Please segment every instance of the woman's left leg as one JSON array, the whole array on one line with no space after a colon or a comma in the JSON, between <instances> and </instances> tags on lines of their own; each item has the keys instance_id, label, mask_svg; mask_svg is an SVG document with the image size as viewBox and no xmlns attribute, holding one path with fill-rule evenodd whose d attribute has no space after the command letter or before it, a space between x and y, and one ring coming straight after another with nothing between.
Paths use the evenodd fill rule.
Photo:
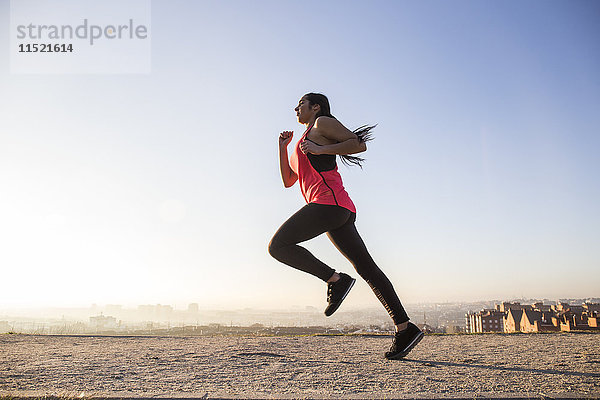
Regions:
<instances>
[{"instance_id":1,"label":"woman's left leg","mask_svg":"<svg viewBox=\"0 0 600 400\"><path fill-rule=\"evenodd\" d=\"M318 259L304 247L297 244L321 235L329 230L336 229L345 224L350 217L350 211L339 206L310 203L303 207L282 224L273 237L269 245L269 253L277 260L292 267L313 275L326 282L334 275L335 270Z\"/></svg>"},{"instance_id":2,"label":"woman's left leg","mask_svg":"<svg viewBox=\"0 0 600 400\"><path fill-rule=\"evenodd\" d=\"M269 245L269 253L279 261L297 269L311 274L328 283L327 297L328 305L324 312L326 316L332 315L338 308L354 284L355 279L344 273L336 273L334 269L328 266L314 256L305 248L297 244L315 237L330 230L335 230L346 223L352 214L349 210L335 205L326 205L310 203L298 211L281 226L272 239Z\"/></svg>"}]
</instances>

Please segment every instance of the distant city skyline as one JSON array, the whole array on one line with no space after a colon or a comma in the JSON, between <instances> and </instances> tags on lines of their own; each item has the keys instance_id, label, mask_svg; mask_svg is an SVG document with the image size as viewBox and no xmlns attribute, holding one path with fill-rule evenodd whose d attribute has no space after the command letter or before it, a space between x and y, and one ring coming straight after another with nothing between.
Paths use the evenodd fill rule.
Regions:
<instances>
[{"instance_id":1,"label":"distant city skyline","mask_svg":"<svg viewBox=\"0 0 600 400\"><path fill-rule=\"evenodd\" d=\"M362 169L339 166L347 190L358 208L356 225L375 261L390 279L404 304L531 296L541 298L598 297L600 277L600 160L596 151L600 146L599 2L471 2L319 2L239 1L211 2L153 0L151 4L151 72L147 74L10 74L10 1L0 2L0 70L0 263L3 287L0 291L0 308L85 306L91 304L199 304L211 308L325 306L326 284L273 260L266 250L270 239L281 224L304 204L298 186L284 190L278 168L277 137L282 130L295 130L293 146L305 127L298 124L293 109L302 95L315 90L329 96L333 114L349 128L378 123ZM328 265L359 278L351 265L324 236L306 243L306 247ZM349 308L382 307L367 284L359 279L343 305ZM56 8L47 17L60 17Z\"/></svg>"},{"instance_id":2,"label":"distant city skyline","mask_svg":"<svg viewBox=\"0 0 600 400\"><path fill-rule=\"evenodd\" d=\"M384 310L377 308L349 309L340 310L330 318L325 317L320 309L309 307L283 310L279 309L263 310L257 309L219 310L201 309L194 302L184 309L175 309L169 305L140 305L135 308L124 308L120 305L93 306L79 309L47 309L12 311L0 310L0 333L8 332L42 334L117 334L199 335L224 334L250 334L262 332L266 334L290 334L335 333L336 328L346 332L388 332L393 330L393 325ZM600 308L600 298L590 299L563 299L559 302L546 299L524 299L467 303L423 304L407 304L406 308L413 322L430 332L447 333L528 330L541 330L552 331L590 329L597 330L597 313ZM537 317L539 326L533 326L534 322L521 328L515 328L515 311L525 309L532 312L527 315L534 321ZM560 310L580 310L574 313L565 313ZM288 327L292 330L283 331L275 327ZM512 308L514 314L506 313ZM583 316L576 313L586 311Z\"/></svg>"},{"instance_id":3,"label":"distant city skyline","mask_svg":"<svg viewBox=\"0 0 600 400\"><path fill-rule=\"evenodd\" d=\"M226 312L231 311L236 311L251 310L263 312L294 311L309 311L318 313L322 312L321 308L309 305L302 306L282 307L256 307L218 308L210 307L197 303L190 303L186 305L160 304L162 303L130 305L116 304L94 304L82 307L0 307L0 316L4 315L19 315L26 316L28 311L32 311L43 312L51 310L77 310L89 312L118 312L122 311L129 312L155 312L160 309L164 312L189 313L199 313L207 311L215 312L222 311ZM525 298L485 299L469 302L456 301L444 302L432 302L406 303L406 306L420 307L427 306L434 307L452 305L487 305L504 303L519 302L523 304L531 304L539 302L546 304L553 304L557 305L561 303L578 304L582 304L586 302L595 303L600 303L600 297L584 297L580 298L561 298L557 299L539 298ZM348 306L343 307L345 310L351 312L365 310L380 309L377 305L373 306L360 306L356 307ZM386 315L384 311L382 315Z\"/></svg>"}]
</instances>

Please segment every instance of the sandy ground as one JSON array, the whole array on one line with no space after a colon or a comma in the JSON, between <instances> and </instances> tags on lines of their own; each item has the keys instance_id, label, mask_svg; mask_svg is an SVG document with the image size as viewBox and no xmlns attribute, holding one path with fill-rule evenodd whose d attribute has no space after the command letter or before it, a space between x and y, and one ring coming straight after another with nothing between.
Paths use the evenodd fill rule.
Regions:
<instances>
[{"instance_id":1,"label":"sandy ground","mask_svg":"<svg viewBox=\"0 0 600 400\"><path fill-rule=\"evenodd\" d=\"M391 342L391 337L355 336L242 337L125 337L0 335L0 395L27 396L58 395L96 397L272 398L490 398L549 398L564 397L600 398L600 334L573 333L508 335L496 334L474 335L427 335L404 361L388 361L382 357Z\"/></svg>"}]
</instances>

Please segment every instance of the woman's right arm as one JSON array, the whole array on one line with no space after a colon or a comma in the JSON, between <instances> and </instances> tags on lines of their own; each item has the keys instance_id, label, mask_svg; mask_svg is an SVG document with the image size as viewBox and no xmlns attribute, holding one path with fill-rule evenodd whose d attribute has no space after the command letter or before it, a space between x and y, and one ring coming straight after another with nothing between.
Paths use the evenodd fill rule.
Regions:
<instances>
[{"instance_id":1,"label":"woman's right arm","mask_svg":"<svg viewBox=\"0 0 600 400\"><path fill-rule=\"evenodd\" d=\"M293 131L283 131L279 136L279 147L280 169L283 182L286 188L293 186L298 179L298 177L294 171L290 168L288 156L287 147L291 141L293 136Z\"/></svg>"}]
</instances>

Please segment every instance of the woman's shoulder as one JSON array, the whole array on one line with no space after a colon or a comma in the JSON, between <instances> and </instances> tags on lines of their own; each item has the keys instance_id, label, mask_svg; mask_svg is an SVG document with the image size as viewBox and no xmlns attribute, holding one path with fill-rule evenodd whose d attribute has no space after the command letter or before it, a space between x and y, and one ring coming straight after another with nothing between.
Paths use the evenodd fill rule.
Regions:
<instances>
[{"instance_id":1,"label":"woman's shoulder","mask_svg":"<svg viewBox=\"0 0 600 400\"><path fill-rule=\"evenodd\" d=\"M340 121L333 117L320 116L315 120L315 124L314 126L319 133L326 138L334 142L339 142L347 140L351 138L355 138L357 136L355 134L343 125Z\"/></svg>"},{"instance_id":2,"label":"woman's shoulder","mask_svg":"<svg viewBox=\"0 0 600 400\"><path fill-rule=\"evenodd\" d=\"M313 125L307 135L308 139L319 145L326 145L335 143L336 141L330 138L329 132L331 132L332 128L332 121L335 122L335 118L328 117L324 116L319 116L315 121Z\"/></svg>"},{"instance_id":3,"label":"woman's shoulder","mask_svg":"<svg viewBox=\"0 0 600 400\"><path fill-rule=\"evenodd\" d=\"M319 127L327 129L329 127L339 124L339 121L333 117L323 116L319 116L315 121L314 126L315 128L319 128Z\"/></svg>"}]
</instances>

